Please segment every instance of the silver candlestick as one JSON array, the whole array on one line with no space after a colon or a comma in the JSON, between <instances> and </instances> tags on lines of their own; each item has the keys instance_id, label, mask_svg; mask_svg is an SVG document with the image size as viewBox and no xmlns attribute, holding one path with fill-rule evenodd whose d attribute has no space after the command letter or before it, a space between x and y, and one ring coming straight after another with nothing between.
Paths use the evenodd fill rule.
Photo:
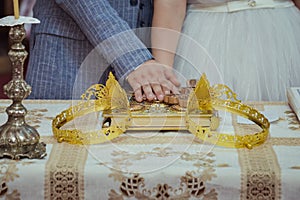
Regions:
<instances>
[{"instance_id":1,"label":"silver candlestick","mask_svg":"<svg viewBox=\"0 0 300 200\"><path fill-rule=\"evenodd\" d=\"M22 42L26 34L24 27L24 23L16 24L10 27L9 36L12 42L11 48L8 54L12 64L12 80L4 86L4 92L13 102L6 110L8 115L8 119L6 123L0 127L0 158L7 157L13 159L28 158L32 159L35 158L39 159L46 156L46 145L39 142L40 136L36 129L25 122L25 116L27 112L26 108L22 104L22 100L28 96L31 92L31 87L27 84L23 78L23 70L24 62L28 54Z\"/></svg>"}]
</instances>

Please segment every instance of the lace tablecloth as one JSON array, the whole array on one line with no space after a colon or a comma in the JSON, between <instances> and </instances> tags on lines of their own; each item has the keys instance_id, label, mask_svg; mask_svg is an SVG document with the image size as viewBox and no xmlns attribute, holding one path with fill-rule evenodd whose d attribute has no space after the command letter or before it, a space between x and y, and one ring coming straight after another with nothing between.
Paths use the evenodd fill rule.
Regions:
<instances>
[{"instance_id":1,"label":"lace tablecloth","mask_svg":"<svg viewBox=\"0 0 300 200\"><path fill-rule=\"evenodd\" d=\"M19 161L0 159L0 199L110 199L114 200L131 199L236 199L299 199L300 191L300 125L295 116L286 103L252 103L257 109L275 113L279 118L270 125L270 137L266 143L251 150L245 149L232 149L203 144L191 134L187 132L127 132L109 143L87 146L79 146L62 143L57 143L52 134L51 122L56 115L71 105L69 101L26 100L24 104L28 110L26 118L27 123L37 128L41 136L41 140L47 144L47 156L41 160L24 159ZM238 123L237 116L227 115L221 125L222 130L237 133L258 131L256 125ZM0 103L0 124L6 123L7 118L5 109L11 102L3 99Z\"/></svg>"}]
</instances>

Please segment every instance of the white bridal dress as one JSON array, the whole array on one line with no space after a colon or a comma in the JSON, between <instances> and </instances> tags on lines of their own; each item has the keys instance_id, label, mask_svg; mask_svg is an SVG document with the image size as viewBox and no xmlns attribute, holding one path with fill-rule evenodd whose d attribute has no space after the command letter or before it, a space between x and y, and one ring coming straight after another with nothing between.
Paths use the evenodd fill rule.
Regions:
<instances>
[{"instance_id":1,"label":"white bridal dress","mask_svg":"<svg viewBox=\"0 0 300 200\"><path fill-rule=\"evenodd\" d=\"M244 101L286 101L286 88L293 86L300 86L300 10L294 6L293 2L288 0L256 0L249 1L245 0L225 2L221 0L194 0L189 2L187 13L183 28L183 34L180 40L175 61L174 68L187 78L199 78L202 73L205 72L211 84L220 83L224 83L234 90L238 94L238 98Z\"/></svg>"}]
</instances>

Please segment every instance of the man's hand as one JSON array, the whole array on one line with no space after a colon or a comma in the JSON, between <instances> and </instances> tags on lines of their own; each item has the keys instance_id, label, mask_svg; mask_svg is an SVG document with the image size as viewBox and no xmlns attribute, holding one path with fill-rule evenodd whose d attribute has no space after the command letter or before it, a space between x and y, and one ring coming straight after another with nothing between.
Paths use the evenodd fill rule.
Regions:
<instances>
[{"instance_id":1,"label":"man's hand","mask_svg":"<svg viewBox=\"0 0 300 200\"><path fill-rule=\"evenodd\" d=\"M128 75L127 79L134 92L136 101L140 102L143 101L143 93L149 101L156 99L162 101L165 94L171 93L178 94L178 87L180 84L172 70L172 68L161 64L153 60L149 60L144 63L135 70Z\"/></svg>"}]
</instances>

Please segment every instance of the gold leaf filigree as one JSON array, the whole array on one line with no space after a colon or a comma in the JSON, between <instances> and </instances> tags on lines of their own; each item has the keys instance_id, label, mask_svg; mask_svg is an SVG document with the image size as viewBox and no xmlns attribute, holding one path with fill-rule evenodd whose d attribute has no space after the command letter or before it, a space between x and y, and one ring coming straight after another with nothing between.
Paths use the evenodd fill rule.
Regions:
<instances>
[{"instance_id":1,"label":"gold leaf filigree","mask_svg":"<svg viewBox=\"0 0 300 200\"><path fill-rule=\"evenodd\" d=\"M100 99L104 99L109 98L109 93L107 89L104 85L100 84L97 84L93 85L86 90L84 94L81 95L81 99L83 100Z\"/></svg>"}]
</instances>

